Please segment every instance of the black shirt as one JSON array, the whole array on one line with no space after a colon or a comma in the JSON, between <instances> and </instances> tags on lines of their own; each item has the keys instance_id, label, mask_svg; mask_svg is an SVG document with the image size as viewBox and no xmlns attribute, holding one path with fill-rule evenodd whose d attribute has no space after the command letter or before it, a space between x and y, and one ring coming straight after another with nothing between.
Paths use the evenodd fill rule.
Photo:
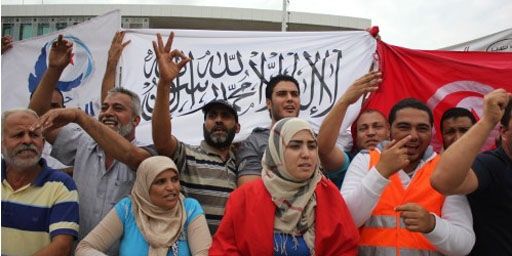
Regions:
<instances>
[{"instance_id":1,"label":"black shirt","mask_svg":"<svg viewBox=\"0 0 512 256\"><path fill-rule=\"evenodd\" d=\"M476 243L470 255L512 255L512 161L501 147L495 150L484 152L478 155L472 167L475 172L478 179L479 185L476 191L468 195L468 199L471 207L474 223L474 228L476 236Z\"/></svg>"}]
</instances>

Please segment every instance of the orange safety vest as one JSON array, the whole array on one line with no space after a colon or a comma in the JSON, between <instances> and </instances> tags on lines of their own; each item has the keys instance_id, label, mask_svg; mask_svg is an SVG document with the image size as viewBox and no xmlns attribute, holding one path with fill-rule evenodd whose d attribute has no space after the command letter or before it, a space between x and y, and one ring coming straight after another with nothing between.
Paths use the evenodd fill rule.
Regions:
<instances>
[{"instance_id":1,"label":"orange safety vest","mask_svg":"<svg viewBox=\"0 0 512 256\"><path fill-rule=\"evenodd\" d=\"M419 232L412 232L405 229L405 225L401 219L399 213L394 210L397 206L408 203L417 203L423 207L428 211L440 216L445 197L441 194L431 187L430 180L431 175L439 160L439 154L431 158L416 172L406 190L403 186L397 172L389 178L391 182L384 190L370 217L360 229L360 234L359 251L360 255L400 255L404 256L409 255L442 255L436 252L436 248ZM369 169L376 165L380 158L380 152L376 150L370 150L370 158Z\"/></svg>"}]
</instances>

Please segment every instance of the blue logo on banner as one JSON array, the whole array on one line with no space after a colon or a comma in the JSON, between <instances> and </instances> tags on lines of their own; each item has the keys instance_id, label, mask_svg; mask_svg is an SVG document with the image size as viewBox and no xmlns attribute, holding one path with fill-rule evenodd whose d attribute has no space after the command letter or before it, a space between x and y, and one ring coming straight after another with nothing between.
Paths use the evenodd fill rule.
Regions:
<instances>
[{"instance_id":1,"label":"blue logo on banner","mask_svg":"<svg viewBox=\"0 0 512 256\"><path fill-rule=\"evenodd\" d=\"M61 76L58 83L58 88L63 92L67 92L79 86L90 77L94 68L93 56L87 46L79 39L73 36L64 36L64 39L73 42L73 50L74 54L73 59L73 64L68 65ZM35 72L30 74L28 80L28 88L31 93L35 90L41 80L43 75L47 68L48 55L52 44L56 39L46 43L41 49L41 52L35 64Z\"/></svg>"}]
</instances>

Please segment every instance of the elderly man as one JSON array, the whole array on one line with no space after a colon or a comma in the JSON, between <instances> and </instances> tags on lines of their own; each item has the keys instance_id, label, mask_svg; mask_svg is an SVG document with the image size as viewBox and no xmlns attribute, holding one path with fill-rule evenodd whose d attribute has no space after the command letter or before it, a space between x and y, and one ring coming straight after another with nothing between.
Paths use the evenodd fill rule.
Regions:
<instances>
[{"instance_id":1,"label":"elderly man","mask_svg":"<svg viewBox=\"0 0 512 256\"><path fill-rule=\"evenodd\" d=\"M5 111L2 115L2 221L2 255L70 255L73 241L78 235L78 197L75 184L68 175L48 167L45 160L41 158L44 140L40 129L36 130L30 129L38 120L38 116L34 111L26 109Z\"/></svg>"},{"instance_id":2,"label":"elderly man","mask_svg":"<svg viewBox=\"0 0 512 256\"><path fill-rule=\"evenodd\" d=\"M99 115L99 122L88 116L81 110L72 108L60 109L53 109L47 113L50 108L49 99L57 83L62 70L69 64L72 44L59 36L58 40L53 43L50 54L54 60L54 66L46 71L43 79L35 91L29 106L41 114L46 113L42 118L42 120L51 120L51 125L45 125L45 128L52 128L47 130L46 137L53 147L51 155L66 165L74 166L73 178L77 185L81 204L80 209L80 239L84 237L96 226L118 201L130 193L135 177L134 170L143 159L131 157L127 154L123 154L121 159L129 158L126 165L117 161L108 152L113 147L120 147L108 135L119 133L126 142L140 146L141 144L135 140L135 129L140 121L140 99L136 94L126 89L119 87L111 89L103 101ZM115 245L110 252L116 253Z\"/></svg>"},{"instance_id":3,"label":"elderly man","mask_svg":"<svg viewBox=\"0 0 512 256\"><path fill-rule=\"evenodd\" d=\"M389 116L391 143L380 143L375 149L361 151L353 160L349 168L341 190L356 224L360 229L359 251L361 255L464 255L470 252L475 240L475 236L472 227L472 218L467 199L460 195L443 196L430 186L430 177L438 162L439 158L430 145L432 134L433 115L430 109L423 103L414 99L403 99L392 107Z\"/></svg>"}]
</instances>

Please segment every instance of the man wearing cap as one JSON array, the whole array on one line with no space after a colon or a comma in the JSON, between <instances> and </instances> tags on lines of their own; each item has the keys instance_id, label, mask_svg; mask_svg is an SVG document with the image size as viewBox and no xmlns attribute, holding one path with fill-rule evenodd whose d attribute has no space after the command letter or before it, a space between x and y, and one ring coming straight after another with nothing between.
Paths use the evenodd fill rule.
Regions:
<instances>
[{"instance_id":1,"label":"man wearing cap","mask_svg":"<svg viewBox=\"0 0 512 256\"><path fill-rule=\"evenodd\" d=\"M224 100L214 100L203 106L204 118L203 129L204 139L198 147L185 144L172 135L169 107L169 95L173 85L169 86L180 70L189 60L183 53L176 51L170 51L173 35L172 33L164 48L161 36L157 35L158 42L153 42L154 49L158 60L158 66L160 73L152 119L152 130L154 145L159 154L167 156L174 160L180 172L180 179L183 194L187 197L192 197L198 200L203 207L211 234L215 233L224 212L225 205L231 191L235 190L237 176L235 159L231 143L240 129L237 112L231 104ZM180 56L181 62L176 66L173 59Z\"/></svg>"}]
</instances>

